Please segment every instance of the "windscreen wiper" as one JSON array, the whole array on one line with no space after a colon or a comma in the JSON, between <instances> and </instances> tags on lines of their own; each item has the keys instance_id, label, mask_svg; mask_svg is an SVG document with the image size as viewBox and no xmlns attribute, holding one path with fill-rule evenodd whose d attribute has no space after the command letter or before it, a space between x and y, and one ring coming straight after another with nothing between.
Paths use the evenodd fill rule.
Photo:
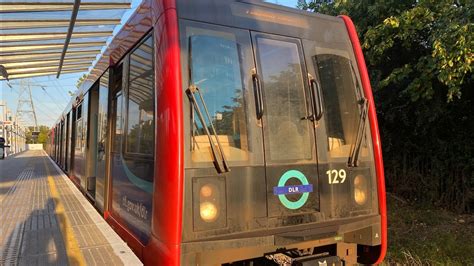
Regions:
<instances>
[{"instance_id":1,"label":"windscreen wiper","mask_svg":"<svg viewBox=\"0 0 474 266\"><path fill-rule=\"evenodd\" d=\"M211 119L207 106L201 93L198 87L192 84L186 91L191 102L192 103L202 125L204 130L208 137L212 155L213 159L213 163L218 173L222 173L229 172L230 170L221 145L216 131ZM217 147L219 151L216 150L216 145L207 126L204 116L199 106L195 94L198 94L206 115L209 121L213 136L215 137L217 143ZM219 153L222 163L222 167L218 158Z\"/></svg>"},{"instance_id":2,"label":"windscreen wiper","mask_svg":"<svg viewBox=\"0 0 474 266\"><path fill-rule=\"evenodd\" d=\"M368 114L368 100L364 96L364 94L357 78L355 70L353 64L349 59L349 63L352 71L353 77L355 79L354 83L356 84L358 97L359 98L358 103L361 107L360 109L359 122L358 122L356 138L354 143L351 147L350 152L348 159L348 167L358 167L358 157L359 157L363 139L364 139L366 126L366 121Z\"/></svg>"},{"instance_id":3,"label":"windscreen wiper","mask_svg":"<svg viewBox=\"0 0 474 266\"><path fill-rule=\"evenodd\" d=\"M200 149L200 148L195 136L197 135L196 133L198 129L197 123L196 122L194 118L194 112L191 112L191 121L193 121L192 126L191 134L192 140L192 148L190 148L194 151L196 149Z\"/></svg>"},{"instance_id":4,"label":"windscreen wiper","mask_svg":"<svg viewBox=\"0 0 474 266\"><path fill-rule=\"evenodd\" d=\"M357 167L358 165L358 159L360 152L362 144L363 138L365 136L366 122L365 122L367 118L368 114L368 100L365 98L361 98L358 103L361 107L361 113L360 113L358 125L356 138L355 142L351 147L350 154L348 160L348 166L351 167Z\"/></svg>"}]
</instances>

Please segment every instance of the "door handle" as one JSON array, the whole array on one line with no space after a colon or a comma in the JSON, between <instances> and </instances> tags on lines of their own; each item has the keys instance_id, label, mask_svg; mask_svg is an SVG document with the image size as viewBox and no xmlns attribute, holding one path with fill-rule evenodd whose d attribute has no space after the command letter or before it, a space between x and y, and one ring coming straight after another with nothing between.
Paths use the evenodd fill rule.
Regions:
<instances>
[{"instance_id":1,"label":"door handle","mask_svg":"<svg viewBox=\"0 0 474 266\"><path fill-rule=\"evenodd\" d=\"M321 88L319 83L315 79L311 77L310 80L311 95L312 100L313 112L312 116L315 117L313 121L317 121L321 119L323 114L323 105Z\"/></svg>"},{"instance_id":2,"label":"door handle","mask_svg":"<svg viewBox=\"0 0 474 266\"><path fill-rule=\"evenodd\" d=\"M261 119L263 116L264 109L263 104L263 98L262 93L260 80L257 74L255 69L253 69L252 72L252 81L254 89L255 100L256 108L256 113L257 119Z\"/></svg>"}]
</instances>

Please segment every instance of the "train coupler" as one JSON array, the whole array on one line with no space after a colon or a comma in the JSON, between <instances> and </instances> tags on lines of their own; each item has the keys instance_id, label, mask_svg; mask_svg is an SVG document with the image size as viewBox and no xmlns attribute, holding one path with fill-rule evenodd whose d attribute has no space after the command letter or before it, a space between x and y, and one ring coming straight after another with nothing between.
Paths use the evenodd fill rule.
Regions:
<instances>
[{"instance_id":1,"label":"train coupler","mask_svg":"<svg viewBox=\"0 0 474 266\"><path fill-rule=\"evenodd\" d=\"M302 266L306 265L329 266L336 266L343 265L343 263L339 257L335 256L330 256L328 252L324 252L319 254L305 254L298 250L281 250L273 253L269 253L264 256L266 259L272 261L277 264L283 266Z\"/></svg>"}]
</instances>

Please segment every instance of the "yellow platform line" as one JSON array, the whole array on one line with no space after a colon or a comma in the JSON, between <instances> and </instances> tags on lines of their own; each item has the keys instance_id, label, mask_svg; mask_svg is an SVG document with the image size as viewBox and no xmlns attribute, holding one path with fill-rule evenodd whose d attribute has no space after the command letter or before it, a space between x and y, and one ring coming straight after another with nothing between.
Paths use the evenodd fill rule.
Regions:
<instances>
[{"instance_id":1,"label":"yellow platform line","mask_svg":"<svg viewBox=\"0 0 474 266\"><path fill-rule=\"evenodd\" d=\"M65 249L67 254L69 265L86 265L85 259L80 249L76 238L74 234L73 229L69 220L65 214L65 209L63 205L60 200L59 194L55 184L54 180L50 174L50 172L45 160L43 159L44 164L48 177L48 183L52 198L55 204L55 213L58 218L58 220L65 245Z\"/></svg>"}]
</instances>

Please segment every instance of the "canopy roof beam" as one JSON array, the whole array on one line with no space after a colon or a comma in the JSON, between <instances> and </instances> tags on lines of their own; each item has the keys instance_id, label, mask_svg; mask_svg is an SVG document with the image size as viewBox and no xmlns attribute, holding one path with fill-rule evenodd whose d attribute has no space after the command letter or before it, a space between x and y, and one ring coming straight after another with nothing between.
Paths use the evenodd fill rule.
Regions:
<instances>
[{"instance_id":1,"label":"canopy roof beam","mask_svg":"<svg viewBox=\"0 0 474 266\"><path fill-rule=\"evenodd\" d=\"M30 44L10 46L0 46L0 55L14 54L17 53L39 50L59 49L63 47L64 45L63 43L59 44L59 43L55 44ZM75 43L71 43L69 44L69 48L78 48L91 47L102 46L104 42L79 42Z\"/></svg>"},{"instance_id":2,"label":"canopy roof beam","mask_svg":"<svg viewBox=\"0 0 474 266\"><path fill-rule=\"evenodd\" d=\"M27 34L0 34L0 38L4 43L11 42L23 42L28 41L49 40L57 40L57 39L61 40L66 37L67 33L61 33L51 32L53 33L43 32L45 33ZM96 31L92 32L74 32L71 38L82 38L99 37L110 36L112 33L112 31Z\"/></svg>"},{"instance_id":3,"label":"canopy roof beam","mask_svg":"<svg viewBox=\"0 0 474 266\"><path fill-rule=\"evenodd\" d=\"M2 1L0 4L0 13L25 12L33 12L56 11L70 11L73 6L73 3L44 2L30 2ZM115 9L126 9L130 8L130 3L98 2L86 2L80 4L80 10L92 10Z\"/></svg>"},{"instance_id":4,"label":"canopy roof beam","mask_svg":"<svg viewBox=\"0 0 474 266\"><path fill-rule=\"evenodd\" d=\"M32 77L41 76L53 75L57 73L56 71L47 71L45 72L35 72L24 74L19 74L11 75L10 74L9 79L15 79ZM82 68L78 69L74 69L66 70L66 69L61 72L64 74L71 73L84 72L88 70L88 68ZM0 75L0 80L2 80L5 78L1 76Z\"/></svg>"},{"instance_id":5,"label":"canopy roof beam","mask_svg":"<svg viewBox=\"0 0 474 266\"><path fill-rule=\"evenodd\" d=\"M71 37L74 29L75 23L79 9L81 1L82 0L75 0L74 2L74 6L72 12L69 27L65 41L65 42L61 56L56 78L59 78L61 71L61 70L63 66L64 58L66 54Z\"/></svg>"},{"instance_id":6,"label":"canopy roof beam","mask_svg":"<svg viewBox=\"0 0 474 266\"><path fill-rule=\"evenodd\" d=\"M66 27L70 24L70 20L3 20L0 24L0 30L15 29L24 29L39 28L62 27ZM75 23L76 26L85 26L106 25L115 25L120 23L120 19L78 19Z\"/></svg>"},{"instance_id":7,"label":"canopy roof beam","mask_svg":"<svg viewBox=\"0 0 474 266\"><path fill-rule=\"evenodd\" d=\"M9 75L22 74L32 73L37 72L54 71L57 67L56 65L54 66L32 67L31 68L11 69L8 71ZM65 65L64 68L69 70L70 69L85 69L87 70L90 66L90 62L85 63L87 64L81 64Z\"/></svg>"},{"instance_id":8,"label":"canopy roof beam","mask_svg":"<svg viewBox=\"0 0 474 266\"><path fill-rule=\"evenodd\" d=\"M54 59L58 59L61 55L63 53L59 52L50 53L46 53L42 52L44 53L35 53L15 55L6 55L4 56L0 55L0 62L4 63L15 62L20 62L36 60ZM96 56L100 51L100 49L93 49L95 50L77 51L69 51L67 52L68 58L81 57L92 56Z\"/></svg>"},{"instance_id":9,"label":"canopy roof beam","mask_svg":"<svg viewBox=\"0 0 474 266\"><path fill-rule=\"evenodd\" d=\"M83 72L88 70L115 31L116 25L120 23L126 10L131 7L131 0L0 0L0 79L7 77L11 79L22 78L34 76L54 75L58 78L62 73Z\"/></svg>"},{"instance_id":10,"label":"canopy roof beam","mask_svg":"<svg viewBox=\"0 0 474 266\"><path fill-rule=\"evenodd\" d=\"M2 64L6 67L13 70L13 69L20 68L32 67L53 66L58 66L59 60L57 59L55 60L31 61L21 62L8 63ZM90 57L68 58L65 59L63 63L65 65L76 64L80 63L81 64L88 64L96 58L96 56Z\"/></svg>"}]
</instances>

